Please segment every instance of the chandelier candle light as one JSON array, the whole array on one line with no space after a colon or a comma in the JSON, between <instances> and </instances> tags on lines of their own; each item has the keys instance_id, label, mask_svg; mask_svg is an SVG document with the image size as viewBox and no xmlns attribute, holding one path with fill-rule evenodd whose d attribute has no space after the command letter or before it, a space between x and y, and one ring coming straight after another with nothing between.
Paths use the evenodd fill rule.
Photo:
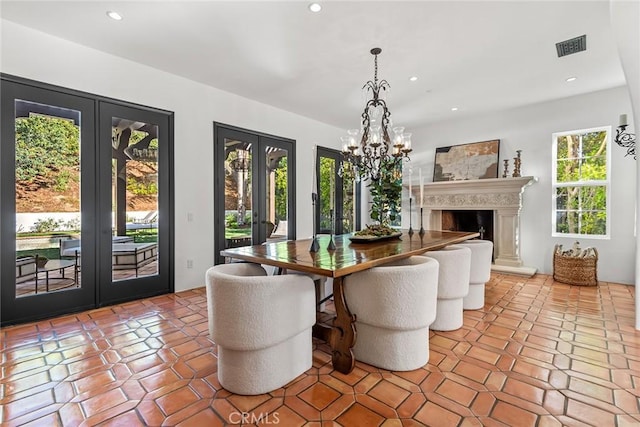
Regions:
<instances>
[{"instance_id":1,"label":"chandelier candle light","mask_svg":"<svg viewBox=\"0 0 640 427\"><path fill-rule=\"evenodd\" d=\"M341 176L351 171L356 182L369 180L373 198L371 218L379 221L383 226L394 219L398 211L402 186L398 184L399 192L394 187L396 182L401 179L402 163L403 159L410 160L408 155L411 151L411 133L404 133L405 127L392 127L391 114L387 107L385 100L381 98L382 92L389 90L390 86L386 80L378 80L378 56L381 52L381 48L373 48L370 52L374 57L374 81L369 80L363 87L367 93L371 92L371 98L367 101L361 117L361 129L352 129L347 131L348 136L340 138L343 142L342 151L344 159L337 173ZM393 135L391 138L390 127Z\"/></svg>"}]
</instances>

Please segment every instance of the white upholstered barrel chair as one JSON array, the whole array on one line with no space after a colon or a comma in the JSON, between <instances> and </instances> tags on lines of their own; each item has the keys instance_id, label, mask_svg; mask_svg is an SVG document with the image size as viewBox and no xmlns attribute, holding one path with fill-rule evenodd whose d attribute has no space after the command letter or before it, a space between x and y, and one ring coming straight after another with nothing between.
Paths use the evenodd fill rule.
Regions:
<instances>
[{"instance_id":1,"label":"white upholstered barrel chair","mask_svg":"<svg viewBox=\"0 0 640 427\"><path fill-rule=\"evenodd\" d=\"M248 263L233 263L214 266L206 272L206 289L210 338L218 345L218 379L223 387L233 393L251 395L266 393L281 387L312 367L312 327L316 320L314 282L304 275L286 275L268 276L260 265Z\"/></svg>"},{"instance_id":2,"label":"white upholstered barrel chair","mask_svg":"<svg viewBox=\"0 0 640 427\"><path fill-rule=\"evenodd\" d=\"M285 274L292 274L305 275L313 280L315 286L316 310L320 311L324 311L326 307L326 302L320 302L322 301L332 294L327 292L326 287L327 277L316 274L303 272L297 270L287 269Z\"/></svg>"},{"instance_id":3,"label":"white upholstered barrel chair","mask_svg":"<svg viewBox=\"0 0 640 427\"><path fill-rule=\"evenodd\" d=\"M461 246L468 247L471 251L471 256L469 286L469 293L463 299L463 308L466 310L476 310L484 307L485 299L485 284L490 280L493 249L493 242L486 240L469 240L459 244Z\"/></svg>"},{"instance_id":4,"label":"white upholstered barrel chair","mask_svg":"<svg viewBox=\"0 0 640 427\"><path fill-rule=\"evenodd\" d=\"M450 245L439 250L426 252L424 255L430 258L436 259L439 263L438 290L436 318L430 327L432 330L447 331L458 329L463 325L463 299L469 292L470 263L471 259L471 250L466 247L458 245Z\"/></svg>"},{"instance_id":5,"label":"white upholstered barrel chair","mask_svg":"<svg viewBox=\"0 0 640 427\"><path fill-rule=\"evenodd\" d=\"M355 359L386 370L405 371L417 369L425 365L429 358L429 326L435 318L438 274L438 264L435 260L419 256L415 256L404 260L376 267L347 276L344 283L344 293L351 312L356 315L356 342L353 350Z\"/></svg>"}]
</instances>

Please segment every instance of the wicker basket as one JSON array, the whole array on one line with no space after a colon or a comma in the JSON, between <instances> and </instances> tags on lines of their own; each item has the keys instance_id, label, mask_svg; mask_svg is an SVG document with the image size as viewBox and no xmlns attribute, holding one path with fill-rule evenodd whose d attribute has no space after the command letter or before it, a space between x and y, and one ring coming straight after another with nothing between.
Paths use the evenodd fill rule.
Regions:
<instances>
[{"instance_id":1,"label":"wicker basket","mask_svg":"<svg viewBox=\"0 0 640 427\"><path fill-rule=\"evenodd\" d=\"M559 282L575 285L586 286L594 286L598 285L597 272L598 253L596 249L592 248L594 254L589 256L579 257L568 255L562 255L562 245L557 245L554 251L553 268L553 279Z\"/></svg>"}]
</instances>

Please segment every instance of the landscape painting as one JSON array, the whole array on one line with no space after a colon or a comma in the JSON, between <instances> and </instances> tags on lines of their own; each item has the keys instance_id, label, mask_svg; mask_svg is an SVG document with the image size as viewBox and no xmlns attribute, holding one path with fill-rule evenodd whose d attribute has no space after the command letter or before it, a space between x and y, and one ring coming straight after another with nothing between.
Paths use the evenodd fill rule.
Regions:
<instances>
[{"instance_id":1,"label":"landscape painting","mask_svg":"<svg viewBox=\"0 0 640 427\"><path fill-rule=\"evenodd\" d=\"M499 144L501 140L494 140L437 148L435 153L434 182L443 181L474 180L479 179L494 178L498 177Z\"/></svg>"}]
</instances>

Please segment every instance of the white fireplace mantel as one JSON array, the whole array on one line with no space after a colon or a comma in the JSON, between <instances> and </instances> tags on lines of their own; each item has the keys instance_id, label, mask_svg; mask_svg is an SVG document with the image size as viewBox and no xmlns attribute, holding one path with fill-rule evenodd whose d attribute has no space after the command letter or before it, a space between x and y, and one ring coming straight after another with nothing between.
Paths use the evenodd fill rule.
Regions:
<instances>
[{"instance_id":1,"label":"white fireplace mantel","mask_svg":"<svg viewBox=\"0 0 640 427\"><path fill-rule=\"evenodd\" d=\"M524 266L520 254L520 213L522 206L522 198L525 188L537 181L537 177L527 176L527 177L435 182L424 183L423 218L431 229L442 230L442 210L494 210L494 254L495 258L493 270L503 272L531 276L535 274L536 268ZM420 208L420 188L412 192L416 199L416 205Z\"/></svg>"}]
</instances>

